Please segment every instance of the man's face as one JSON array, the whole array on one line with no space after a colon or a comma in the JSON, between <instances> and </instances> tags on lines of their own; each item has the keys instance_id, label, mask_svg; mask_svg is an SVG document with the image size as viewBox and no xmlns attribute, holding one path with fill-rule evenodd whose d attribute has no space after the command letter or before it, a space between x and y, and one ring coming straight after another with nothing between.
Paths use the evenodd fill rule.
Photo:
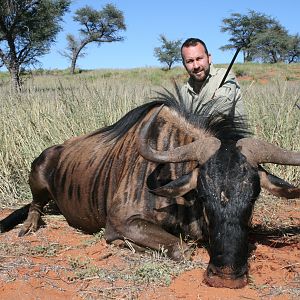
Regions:
<instances>
[{"instance_id":1,"label":"man's face","mask_svg":"<svg viewBox=\"0 0 300 300\"><path fill-rule=\"evenodd\" d=\"M205 53L205 48L201 45L203 44L198 44L195 46L183 47L182 49L182 53L183 63L189 75L195 80L199 82L203 82L209 74L211 61L211 55Z\"/></svg>"}]
</instances>

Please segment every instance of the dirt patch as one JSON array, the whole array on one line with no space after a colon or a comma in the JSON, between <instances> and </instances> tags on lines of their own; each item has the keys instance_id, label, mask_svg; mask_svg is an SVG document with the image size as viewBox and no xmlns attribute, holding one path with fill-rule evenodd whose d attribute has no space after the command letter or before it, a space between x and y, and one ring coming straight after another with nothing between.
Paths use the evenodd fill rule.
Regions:
<instances>
[{"instance_id":1,"label":"dirt patch","mask_svg":"<svg viewBox=\"0 0 300 300\"><path fill-rule=\"evenodd\" d=\"M244 288L235 290L208 287L203 282L203 276L209 257L205 248L197 248L191 262L176 263L164 257L164 253L159 253L151 251L143 254L133 253L130 249L106 244L101 232L93 236L84 234L70 227L61 215L48 215L43 218L46 225L35 233L21 238L17 238L18 228L0 236L0 299L75 299L212 299L299 299L300 295L300 204L299 200L293 201L270 199L257 205L254 215L252 230L249 242L252 250L249 258L250 268L249 284ZM0 213L1 219L11 211L3 209Z\"/></svg>"}]
</instances>

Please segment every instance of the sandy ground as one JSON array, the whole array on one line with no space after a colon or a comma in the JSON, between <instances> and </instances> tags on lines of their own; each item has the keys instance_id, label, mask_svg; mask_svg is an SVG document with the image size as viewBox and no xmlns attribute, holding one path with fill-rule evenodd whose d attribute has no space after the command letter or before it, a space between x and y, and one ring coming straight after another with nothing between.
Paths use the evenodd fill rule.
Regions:
<instances>
[{"instance_id":1,"label":"sandy ground","mask_svg":"<svg viewBox=\"0 0 300 300\"><path fill-rule=\"evenodd\" d=\"M249 240L252 249L249 260L250 269L249 284L241 289L214 288L206 286L203 282L203 275L209 259L206 249L200 247L196 249L191 263L186 262L179 265L152 252L142 254L134 253L129 249L106 244L101 235L90 236L70 227L61 215L47 215L42 218L46 224L35 233L21 238L17 237L19 228L0 235L0 299L19 299L23 300L44 299L158 299L300 299L300 200L279 200L270 210L268 206L262 206L254 215L254 228ZM1 219L11 211L3 209L0 213Z\"/></svg>"}]
</instances>

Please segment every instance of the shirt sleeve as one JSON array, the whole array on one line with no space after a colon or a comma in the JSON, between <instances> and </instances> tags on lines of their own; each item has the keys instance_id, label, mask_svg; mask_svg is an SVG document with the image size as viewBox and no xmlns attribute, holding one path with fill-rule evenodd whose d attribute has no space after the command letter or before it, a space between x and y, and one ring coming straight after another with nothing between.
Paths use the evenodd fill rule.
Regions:
<instances>
[{"instance_id":1,"label":"shirt sleeve","mask_svg":"<svg viewBox=\"0 0 300 300\"><path fill-rule=\"evenodd\" d=\"M213 99L217 100L216 102L224 108L231 108L233 104L234 106L235 104L235 115L239 115L240 116L245 117L245 112L244 105L242 100L240 87L235 76L231 71L228 75L226 80L222 86L222 87L218 88L215 93L213 97Z\"/></svg>"}]
</instances>

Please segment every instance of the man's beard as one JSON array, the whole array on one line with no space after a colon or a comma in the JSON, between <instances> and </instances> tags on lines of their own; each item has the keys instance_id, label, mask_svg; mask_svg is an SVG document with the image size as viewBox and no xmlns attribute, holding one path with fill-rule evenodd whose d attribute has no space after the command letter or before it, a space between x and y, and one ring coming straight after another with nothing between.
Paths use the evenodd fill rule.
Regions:
<instances>
[{"instance_id":1,"label":"man's beard","mask_svg":"<svg viewBox=\"0 0 300 300\"><path fill-rule=\"evenodd\" d=\"M210 72L210 64L207 69L203 70L200 71L203 72L204 70L204 76L203 76L200 78L197 77L197 74L191 73L190 75L193 79L195 81L199 83L203 83L206 79Z\"/></svg>"}]
</instances>

